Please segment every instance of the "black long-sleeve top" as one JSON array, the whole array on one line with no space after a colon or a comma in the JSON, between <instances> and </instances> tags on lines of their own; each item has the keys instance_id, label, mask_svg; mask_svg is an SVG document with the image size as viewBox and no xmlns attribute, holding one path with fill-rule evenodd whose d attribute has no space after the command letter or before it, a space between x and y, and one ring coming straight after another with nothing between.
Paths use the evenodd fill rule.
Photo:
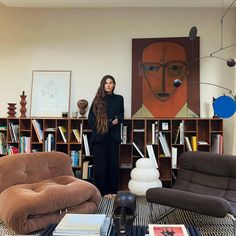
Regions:
<instances>
[{"instance_id":1,"label":"black long-sleeve top","mask_svg":"<svg viewBox=\"0 0 236 236\"><path fill-rule=\"evenodd\" d=\"M118 142L122 141L121 140L120 133L120 123L123 121L124 117L124 101L123 96L112 93L113 94L108 94L104 97L106 104L106 109L107 115L109 122L108 126L109 128L109 134ZM88 120L90 126L92 130L92 132L90 140L91 143L96 143L102 141L102 140L106 134L97 133L96 126L96 118L94 113L93 112L93 104L92 104L89 111ZM118 124L114 125L113 126L112 122L116 117L118 120Z\"/></svg>"}]
</instances>

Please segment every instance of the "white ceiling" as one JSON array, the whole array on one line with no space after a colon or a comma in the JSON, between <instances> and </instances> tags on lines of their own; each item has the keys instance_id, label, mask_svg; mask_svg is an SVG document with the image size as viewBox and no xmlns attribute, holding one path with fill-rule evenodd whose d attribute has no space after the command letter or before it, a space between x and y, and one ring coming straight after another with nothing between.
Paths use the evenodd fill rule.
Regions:
<instances>
[{"instance_id":1,"label":"white ceiling","mask_svg":"<svg viewBox=\"0 0 236 236\"><path fill-rule=\"evenodd\" d=\"M70 8L91 7L95 8L112 7L222 7L222 1L224 7L229 7L235 0L0 0L0 4L1 3L8 7L23 7L46 8ZM234 4L234 8L235 6L236 4Z\"/></svg>"}]
</instances>

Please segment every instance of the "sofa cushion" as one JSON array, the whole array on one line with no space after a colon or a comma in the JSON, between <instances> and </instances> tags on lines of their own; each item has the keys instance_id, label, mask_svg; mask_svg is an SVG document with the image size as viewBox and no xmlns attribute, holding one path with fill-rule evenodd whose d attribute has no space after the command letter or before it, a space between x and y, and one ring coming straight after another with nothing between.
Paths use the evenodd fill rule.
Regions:
<instances>
[{"instance_id":1,"label":"sofa cushion","mask_svg":"<svg viewBox=\"0 0 236 236\"><path fill-rule=\"evenodd\" d=\"M220 217L224 217L230 210L230 203L224 199L219 197L213 196L194 193L180 190L176 189L156 188L152 188L146 191L146 195L147 201L151 202L172 207L191 211L211 216Z\"/></svg>"},{"instance_id":2,"label":"sofa cushion","mask_svg":"<svg viewBox=\"0 0 236 236\"><path fill-rule=\"evenodd\" d=\"M0 194L0 217L6 225L14 230L15 232L23 234L31 232L45 228L50 223L58 223L66 212L77 213L92 213L96 210L101 198L100 192L98 190L92 183L77 179L71 176L59 176L53 178L41 181L37 183L25 184L19 184L8 188Z\"/></svg>"}]
</instances>

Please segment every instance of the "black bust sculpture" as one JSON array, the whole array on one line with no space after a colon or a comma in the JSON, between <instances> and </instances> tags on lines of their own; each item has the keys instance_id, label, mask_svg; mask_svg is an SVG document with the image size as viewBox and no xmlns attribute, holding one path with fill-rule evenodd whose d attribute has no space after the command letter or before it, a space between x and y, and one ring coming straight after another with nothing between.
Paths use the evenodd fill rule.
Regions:
<instances>
[{"instance_id":1,"label":"black bust sculpture","mask_svg":"<svg viewBox=\"0 0 236 236\"><path fill-rule=\"evenodd\" d=\"M123 236L128 235L129 232L133 225L133 223L135 219L136 213L135 215L136 207L136 195L132 193L128 192L126 192L120 191L122 192L118 192L115 198L114 202L113 211L113 216L112 214L113 221L117 234L117 235L121 235Z\"/></svg>"}]
</instances>

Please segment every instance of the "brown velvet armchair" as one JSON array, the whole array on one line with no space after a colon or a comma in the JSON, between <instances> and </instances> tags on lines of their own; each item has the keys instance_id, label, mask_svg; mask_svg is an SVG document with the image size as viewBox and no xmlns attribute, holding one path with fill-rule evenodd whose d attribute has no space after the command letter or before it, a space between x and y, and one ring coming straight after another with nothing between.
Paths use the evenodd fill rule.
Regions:
<instances>
[{"instance_id":1,"label":"brown velvet armchair","mask_svg":"<svg viewBox=\"0 0 236 236\"><path fill-rule=\"evenodd\" d=\"M236 235L235 230L236 230L235 226L236 206L236 156L228 155L223 155L206 152L184 152L179 159L179 171L175 182L172 188L152 188L147 190L146 194L146 198L149 204L151 222L158 221L177 208L216 217L229 217L233 220L234 226L234 235ZM153 211L153 203L171 207L171 209L163 215L154 220Z\"/></svg>"},{"instance_id":2,"label":"brown velvet armchair","mask_svg":"<svg viewBox=\"0 0 236 236\"><path fill-rule=\"evenodd\" d=\"M17 233L23 234L44 229L49 224L58 223L66 213L92 213L97 209L101 196L99 190L92 184L74 177L71 165L71 158L67 154L60 152L37 152L39 153L17 154L0 158L0 217L6 225L11 228Z\"/></svg>"}]
</instances>

